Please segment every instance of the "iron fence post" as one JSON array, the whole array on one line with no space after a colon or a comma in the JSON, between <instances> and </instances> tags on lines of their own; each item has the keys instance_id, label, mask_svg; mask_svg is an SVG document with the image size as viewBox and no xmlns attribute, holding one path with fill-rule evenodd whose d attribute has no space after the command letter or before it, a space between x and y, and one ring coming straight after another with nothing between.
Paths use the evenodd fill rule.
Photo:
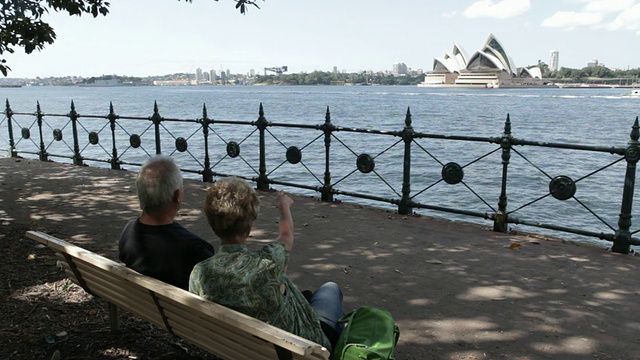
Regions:
<instances>
[{"instance_id":1,"label":"iron fence post","mask_svg":"<svg viewBox=\"0 0 640 360\"><path fill-rule=\"evenodd\" d=\"M210 160L208 148L209 123L213 123L208 117L207 113L206 104L203 104L203 117L201 123L202 123L204 139L204 148L205 154L204 159L203 182L212 182L213 180L212 171L210 165Z\"/></svg>"},{"instance_id":2,"label":"iron fence post","mask_svg":"<svg viewBox=\"0 0 640 360\"><path fill-rule=\"evenodd\" d=\"M37 123L39 131L39 137L40 143L39 160L42 161L46 161L49 159L48 158L43 138L42 124L44 115L41 111L40 105L38 100L37 105L37 112L36 110Z\"/></svg>"},{"instance_id":3,"label":"iron fence post","mask_svg":"<svg viewBox=\"0 0 640 360\"><path fill-rule=\"evenodd\" d=\"M510 157L510 153L512 145L511 142L511 128L510 115L508 114L505 122L504 133L501 139L500 144L502 151L501 157L502 159L502 173L501 188L498 205L498 210L495 216L494 221L493 231L500 232L508 232L508 224L507 203L508 205L507 190L508 168Z\"/></svg>"},{"instance_id":4,"label":"iron fence post","mask_svg":"<svg viewBox=\"0 0 640 360\"><path fill-rule=\"evenodd\" d=\"M112 102L110 102L109 113L107 117L110 123L110 126L112 138L112 151L111 168L117 170L121 169L119 161L116 143L115 131L116 125L116 120L120 117L115 114Z\"/></svg>"},{"instance_id":5,"label":"iron fence post","mask_svg":"<svg viewBox=\"0 0 640 360\"><path fill-rule=\"evenodd\" d=\"M77 120L79 116L75 109L74 101L72 99L71 104L71 110L68 115L72 123L72 129L74 144L74 152L73 161L75 165L83 165L83 160L80 152L78 135L77 126Z\"/></svg>"},{"instance_id":6,"label":"iron fence post","mask_svg":"<svg viewBox=\"0 0 640 360\"><path fill-rule=\"evenodd\" d=\"M259 130L259 171L259 175L257 183L257 188L260 190L269 190L269 181L266 172L266 160L265 137L265 130L268 125L268 122L264 116L263 104L260 102L259 113L259 117L256 123L256 125Z\"/></svg>"},{"instance_id":7,"label":"iron fence post","mask_svg":"<svg viewBox=\"0 0 640 360\"><path fill-rule=\"evenodd\" d=\"M619 227L615 234L613 245L611 249L614 252L626 254L630 253L631 239L631 235L630 231L632 214L631 214L633 202L636 171L636 165L640 157L640 149L638 140L640 136L640 128L637 116L630 134L630 138L625 153L625 159L627 162L627 166L625 178L621 208L621 212L619 216L618 225Z\"/></svg>"},{"instance_id":8,"label":"iron fence post","mask_svg":"<svg viewBox=\"0 0 640 360\"><path fill-rule=\"evenodd\" d=\"M413 141L413 129L411 125L412 123L410 108L408 107L405 119L405 126L402 132L402 137L405 144L404 147L403 173L402 192L402 197L399 204L398 213L402 215L406 215L411 213L412 209L410 205L411 200L410 196L411 180L411 145Z\"/></svg>"},{"instance_id":9,"label":"iron fence post","mask_svg":"<svg viewBox=\"0 0 640 360\"><path fill-rule=\"evenodd\" d=\"M325 118L325 123L321 127L321 129L324 133L325 155L325 162L324 183L321 192L321 201L328 202L333 202L333 196L331 183L330 162L330 157L331 135L335 128L331 121L329 106L327 106Z\"/></svg>"},{"instance_id":10,"label":"iron fence post","mask_svg":"<svg viewBox=\"0 0 640 360\"><path fill-rule=\"evenodd\" d=\"M9 145L10 157L16 157L17 155L16 151L15 150L15 145L12 126L12 120L13 112L10 107L10 104L8 99L6 99L6 107L5 114L7 117L8 124L9 140Z\"/></svg>"},{"instance_id":11,"label":"iron fence post","mask_svg":"<svg viewBox=\"0 0 640 360\"><path fill-rule=\"evenodd\" d=\"M158 109L157 101L154 101L154 112L150 119L153 123L154 124L155 142L156 150L156 154L161 154L161 149L160 130L159 126L163 119L160 115Z\"/></svg>"}]
</instances>

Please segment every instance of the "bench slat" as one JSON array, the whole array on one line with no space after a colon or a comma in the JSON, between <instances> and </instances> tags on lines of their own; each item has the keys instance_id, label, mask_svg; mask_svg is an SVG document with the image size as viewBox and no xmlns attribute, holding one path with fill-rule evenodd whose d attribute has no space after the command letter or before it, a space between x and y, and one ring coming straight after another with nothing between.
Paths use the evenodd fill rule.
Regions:
<instances>
[{"instance_id":1,"label":"bench slat","mask_svg":"<svg viewBox=\"0 0 640 360\"><path fill-rule=\"evenodd\" d=\"M216 355L229 359L243 358L260 359L268 359L277 358L275 345L290 351L294 359L329 359L329 352L322 346L246 315L207 300L192 293L138 273L121 264L59 239L41 232L28 231L26 236L48 246L55 251L70 279L80 285L84 283L90 292L162 328L166 329L162 313L175 334ZM67 261L72 261L74 265L70 265ZM154 295L158 302L154 302Z\"/></svg>"},{"instance_id":2,"label":"bench slat","mask_svg":"<svg viewBox=\"0 0 640 360\"><path fill-rule=\"evenodd\" d=\"M247 336L236 328L224 323L214 322L209 319L200 318L195 314L186 309L180 309L173 306L169 307L165 306L165 312L173 329L178 326L185 327L191 327L198 332L217 333L223 334L231 341L235 343L240 343L247 347L254 348L264 348L264 351L271 351L275 352L273 344L256 337Z\"/></svg>"}]
</instances>

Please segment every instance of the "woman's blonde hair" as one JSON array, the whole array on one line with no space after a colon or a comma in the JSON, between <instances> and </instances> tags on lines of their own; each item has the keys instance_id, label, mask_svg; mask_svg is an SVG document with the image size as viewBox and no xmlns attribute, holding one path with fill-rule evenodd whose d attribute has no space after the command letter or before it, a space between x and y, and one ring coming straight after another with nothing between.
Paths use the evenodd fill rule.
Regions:
<instances>
[{"instance_id":1,"label":"woman's blonde hair","mask_svg":"<svg viewBox=\"0 0 640 360\"><path fill-rule=\"evenodd\" d=\"M252 224L259 212L259 199L254 189L244 181L236 177L228 177L217 181L210 187L207 193L204 206L204 211L210 226L216 235L222 239L232 239L238 236L248 235L251 229Z\"/></svg>"}]
</instances>

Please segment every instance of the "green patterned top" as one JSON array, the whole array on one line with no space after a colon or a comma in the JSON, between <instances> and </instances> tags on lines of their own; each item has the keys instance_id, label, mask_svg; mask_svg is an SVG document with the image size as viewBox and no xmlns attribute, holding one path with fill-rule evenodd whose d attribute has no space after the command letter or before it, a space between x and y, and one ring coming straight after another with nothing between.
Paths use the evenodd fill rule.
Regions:
<instances>
[{"instance_id":1,"label":"green patterned top","mask_svg":"<svg viewBox=\"0 0 640 360\"><path fill-rule=\"evenodd\" d=\"M194 267L190 276L189 287L190 291L207 299L238 311L317 343L331 350L330 342L322 331L319 318L302 294L284 272L288 258L288 252L282 243L273 242L256 251L249 250L245 244L226 244L221 246L214 256L199 263ZM284 285L284 293L280 288Z\"/></svg>"}]
</instances>

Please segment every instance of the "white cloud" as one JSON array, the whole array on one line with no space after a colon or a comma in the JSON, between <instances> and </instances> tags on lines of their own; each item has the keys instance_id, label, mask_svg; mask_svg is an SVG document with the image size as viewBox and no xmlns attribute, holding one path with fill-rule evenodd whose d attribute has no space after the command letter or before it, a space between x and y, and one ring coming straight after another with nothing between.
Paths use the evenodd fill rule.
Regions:
<instances>
[{"instance_id":1,"label":"white cloud","mask_svg":"<svg viewBox=\"0 0 640 360\"><path fill-rule=\"evenodd\" d=\"M636 0L591 0L585 5L584 10L585 12L598 13L603 13L617 12L625 10L632 6Z\"/></svg>"},{"instance_id":2,"label":"white cloud","mask_svg":"<svg viewBox=\"0 0 640 360\"><path fill-rule=\"evenodd\" d=\"M640 4L635 4L635 5L621 12L611 23L607 24L606 28L609 30L617 30L621 29L632 30L636 30L640 29Z\"/></svg>"},{"instance_id":3,"label":"white cloud","mask_svg":"<svg viewBox=\"0 0 640 360\"><path fill-rule=\"evenodd\" d=\"M458 14L454 11L451 12L446 12L441 14L441 17L444 18L451 18Z\"/></svg>"},{"instance_id":4,"label":"white cloud","mask_svg":"<svg viewBox=\"0 0 640 360\"><path fill-rule=\"evenodd\" d=\"M560 11L543 20L541 24L542 27L572 28L578 26L584 26L595 25L601 22L603 18L603 15L598 13Z\"/></svg>"},{"instance_id":5,"label":"white cloud","mask_svg":"<svg viewBox=\"0 0 640 360\"><path fill-rule=\"evenodd\" d=\"M489 0L478 0L468 7L463 14L466 17L471 19L476 18L481 18L485 17L503 19L510 18L524 13L530 9L530 0L501 0L497 1Z\"/></svg>"}]
</instances>

